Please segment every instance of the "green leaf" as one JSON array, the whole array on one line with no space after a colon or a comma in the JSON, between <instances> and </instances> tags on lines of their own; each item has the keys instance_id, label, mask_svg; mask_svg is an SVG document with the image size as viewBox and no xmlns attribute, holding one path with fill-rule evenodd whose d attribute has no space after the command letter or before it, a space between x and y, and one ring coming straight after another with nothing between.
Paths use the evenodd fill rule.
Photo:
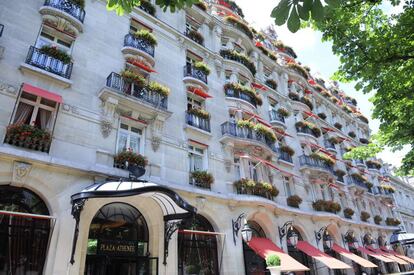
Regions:
<instances>
[{"instance_id":1,"label":"green leaf","mask_svg":"<svg viewBox=\"0 0 414 275\"><path fill-rule=\"evenodd\" d=\"M294 33L298 31L300 27L300 19L298 14L295 8L293 8L287 23L287 26L290 31Z\"/></svg>"},{"instance_id":2,"label":"green leaf","mask_svg":"<svg viewBox=\"0 0 414 275\"><path fill-rule=\"evenodd\" d=\"M309 13L310 11L308 10L303 6L298 5L297 7L300 18L304 20L309 20Z\"/></svg>"},{"instance_id":3,"label":"green leaf","mask_svg":"<svg viewBox=\"0 0 414 275\"><path fill-rule=\"evenodd\" d=\"M326 4L334 8L336 8L340 6L340 1L338 0L325 0Z\"/></svg>"},{"instance_id":4,"label":"green leaf","mask_svg":"<svg viewBox=\"0 0 414 275\"><path fill-rule=\"evenodd\" d=\"M271 17L275 18L275 21L276 25L281 25L285 24L289 16L289 11L291 7L291 4L289 0L283 0L272 10Z\"/></svg>"},{"instance_id":5,"label":"green leaf","mask_svg":"<svg viewBox=\"0 0 414 275\"><path fill-rule=\"evenodd\" d=\"M312 19L314 19L316 21L322 21L324 17L324 8L320 0L315 0L312 7L311 11Z\"/></svg>"}]
</instances>

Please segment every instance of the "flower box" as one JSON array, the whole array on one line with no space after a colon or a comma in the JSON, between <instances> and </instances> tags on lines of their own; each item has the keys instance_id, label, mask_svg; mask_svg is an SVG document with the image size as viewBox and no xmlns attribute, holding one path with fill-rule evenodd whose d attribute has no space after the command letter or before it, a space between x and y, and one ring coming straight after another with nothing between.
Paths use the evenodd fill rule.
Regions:
<instances>
[{"instance_id":1,"label":"flower box","mask_svg":"<svg viewBox=\"0 0 414 275\"><path fill-rule=\"evenodd\" d=\"M374 220L375 224L379 225L381 223L382 219L382 217L378 215L376 215L375 217L374 215Z\"/></svg>"},{"instance_id":2,"label":"flower box","mask_svg":"<svg viewBox=\"0 0 414 275\"><path fill-rule=\"evenodd\" d=\"M385 223L389 226L396 226L400 225L401 221L395 218L393 218L387 217L385 221Z\"/></svg>"},{"instance_id":3,"label":"flower box","mask_svg":"<svg viewBox=\"0 0 414 275\"><path fill-rule=\"evenodd\" d=\"M43 152L48 152L50 147L51 141L51 136L49 132L41 129L35 126L24 124L12 124L7 127L5 139L5 143L16 146L30 149Z\"/></svg>"},{"instance_id":4,"label":"flower box","mask_svg":"<svg viewBox=\"0 0 414 275\"><path fill-rule=\"evenodd\" d=\"M269 183L260 181L261 182L257 182L251 179L248 179L244 178L234 182L234 186L236 187L238 194L244 194L255 195L267 198L267 199L271 199L279 194L279 190L273 185Z\"/></svg>"},{"instance_id":5,"label":"flower box","mask_svg":"<svg viewBox=\"0 0 414 275\"><path fill-rule=\"evenodd\" d=\"M198 187L209 189L211 188L211 186L214 182L214 178L211 174L206 171L194 171L190 173L190 183Z\"/></svg>"},{"instance_id":6,"label":"flower box","mask_svg":"<svg viewBox=\"0 0 414 275\"><path fill-rule=\"evenodd\" d=\"M299 208L299 206L302 202L302 198L301 198L297 195L292 195L287 198L287 205L291 207L298 208Z\"/></svg>"},{"instance_id":7,"label":"flower box","mask_svg":"<svg viewBox=\"0 0 414 275\"><path fill-rule=\"evenodd\" d=\"M371 216L368 212L362 211L361 210L360 218L362 221L367 222L368 220Z\"/></svg>"},{"instance_id":8,"label":"flower box","mask_svg":"<svg viewBox=\"0 0 414 275\"><path fill-rule=\"evenodd\" d=\"M352 217L354 214L354 210L350 208L345 208L343 211L345 218L350 219L352 219Z\"/></svg>"},{"instance_id":9,"label":"flower box","mask_svg":"<svg viewBox=\"0 0 414 275\"><path fill-rule=\"evenodd\" d=\"M127 168L131 166L135 166L143 168L147 165L147 161L144 156L141 155L133 152L129 150L125 151L123 151L119 153L114 156L114 167L126 170Z\"/></svg>"},{"instance_id":10,"label":"flower box","mask_svg":"<svg viewBox=\"0 0 414 275\"><path fill-rule=\"evenodd\" d=\"M316 201L312 203L314 210L319 211L323 211L328 212L335 213L335 214L341 210L341 208L340 204L333 201L319 200Z\"/></svg>"}]
</instances>

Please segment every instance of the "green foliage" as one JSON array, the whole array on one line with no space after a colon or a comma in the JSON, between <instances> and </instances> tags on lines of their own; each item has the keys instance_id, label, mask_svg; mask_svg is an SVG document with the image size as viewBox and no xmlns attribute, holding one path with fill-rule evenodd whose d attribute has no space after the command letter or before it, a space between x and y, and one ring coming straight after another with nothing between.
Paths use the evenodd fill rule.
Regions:
<instances>
[{"instance_id":1,"label":"green foliage","mask_svg":"<svg viewBox=\"0 0 414 275\"><path fill-rule=\"evenodd\" d=\"M40 53L44 54L61 61L65 64L67 64L71 62L71 57L64 51L55 46L44 45L46 46L42 46L39 50Z\"/></svg>"},{"instance_id":2,"label":"green foliage","mask_svg":"<svg viewBox=\"0 0 414 275\"><path fill-rule=\"evenodd\" d=\"M302 202L302 198L301 198L297 195L292 195L287 198L287 205L291 207L299 208L299 206Z\"/></svg>"},{"instance_id":3,"label":"green foliage","mask_svg":"<svg viewBox=\"0 0 414 275\"><path fill-rule=\"evenodd\" d=\"M82 8L86 7L85 6L85 0L70 0L70 2Z\"/></svg>"},{"instance_id":4,"label":"green foliage","mask_svg":"<svg viewBox=\"0 0 414 275\"><path fill-rule=\"evenodd\" d=\"M344 212L344 216L349 219L351 219L354 214L354 210L350 208L346 208L342 211Z\"/></svg>"},{"instance_id":5,"label":"green foliage","mask_svg":"<svg viewBox=\"0 0 414 275\"><path fill-rule=\"evenodd\" d=\"M141 155L128 150L129 151L123 151L114 156L114 163L117 165L126 165L127 162L128 164L129 165L136 165L140 167L145 167L147 163L147 162L144 156Z\"/></svg>"},{"instance_id":6,"label":"green foliage","mask_svg":"<svg viewBox=\"0 0 414 275\"><path fill-rule=\"evenodd\" d=\"M122 15L125 13L130 13L133 8L140 6L142 0L107 0L107 9L111 11L115 10L118 15ZM156 4L166 12L168 8L172 12L182 9L186 7L190 7L194 4L198 3L200 0L156 0Z\"/></svg>"},{"instance_id":7,"label":"green foliage","mask_svg":"<svg viewBox=\"0 0 414 275\"><path fill-rule=\"evenodd\" d=\"M200 61L199 61L195 63L194 66L197 70L199 70L203 72L207 75L211 74L210 73L210 69L204 62Z\"/></svg>"},{"instance_id":8,"label":"green foliage","mask_svg":"<svg viewBox=\"0 0 414 275\"><path fill-rule=\"evenodd\" d=\"M132 71L128 70L122 70L120 74L123 79L129 82L133 82L137 85L142 87L145 85L146 81L144 77Z\"/></svg>"},{"instance_id":9,"label":"green foliage","mask_svg":"<svg viewBox=\"0 0 414 275\"><path fill-rule=\"evenodd\" d=\"M206 171L194 171L190 173L191 179L193 179L196 185L202 187L210 188L211 186L214 182L214 178L211 174Z\"/></svg>"},{"instance_id":10,"label":"green foliage","mask_svg":"<svg viewBox=\"0 0 414 275\"><path fill-rule=\"evenodd\" d=\"M147 88L153 92L155 92L161 95L166 97L170 94L170 90L169 88L165 86L160 84L160 83L153 81L152 82L151 81L147 87Z\"/></svg>"},{"instance_id":11,"label":"green foliage","mask_svg":"<svg viewBox=\"0 0 414 275\"><path fill-rule=\"evenodd\" d=\"M135 38L141 39L149 43L150 45L155 46L157 45L157 40L156 38L150 31L142 29L133 34Z\"/></svg>"},{"instance_id":12,"label":"green foliage","mask_svg":"<svg viewBox=\"0 0 414 275\"><path fill-rule=\"evenodd\" d=\"M203 109L197 108L192 108L188 110L187 111L188 114L192 114L201 118L208 119L210 118L210 113Z\"/></svg>"},{"instance_id":13,"label":"green foliage","mask_svg":"<svg viewBox=\"0 0 414 275\"><path fill-rule=\"evenodd\" d=\"M281 262L280 257L278 255L274 254L271 254L266 257L266 264L269 268L270 267L280 266Z\"/></svg>"},{"instance_id":14,"label":"green foliage","mask_svg":"<svg viewBox=\"0 0 414 275\"><path fill-rule=\"evenodd\" d=\"M231 89L248 95L252 97L258 105L262 105L263 102L261 96L256 92L248 87L245 86L238 83L228 83L224 85L224 90Z\"/></svg>"},{"instance_id":15,"label":"green foliage","mask_svg":"<svg viewBox=\"0 0 414 275\"><path fill-rule=\"evenodd\" d=\"M244 33L251 39L253 39L254 35L250 27L240 20L236 18L233 16L228 16L224 18L225 21L230 24Z\"/></svg>"},{"instance_id":16,"label":"green foliage","mask_svg":"<svg viewBox=\"0 0 414 275\"><path fill-rule=\"evenodd\" d=\"M361 146L353 148L352 150L348 152L343 155L343 158L348 160L355 159L365 160L368 159L375 157L376 155L384 150L384 146L379 142L375 141L368 144Z\"/></svg>"},{"instance_id":17,"label":"green foliage","mask_svg":"<svg viewBox=\"0 0 414 275\"><path fill-rule=\"evenodd\" d=\"M368 220L371 216L368 212L362 211L361 211L360 215L360 219L365 222L369 221Z\"/></svg>"}]
</instances>

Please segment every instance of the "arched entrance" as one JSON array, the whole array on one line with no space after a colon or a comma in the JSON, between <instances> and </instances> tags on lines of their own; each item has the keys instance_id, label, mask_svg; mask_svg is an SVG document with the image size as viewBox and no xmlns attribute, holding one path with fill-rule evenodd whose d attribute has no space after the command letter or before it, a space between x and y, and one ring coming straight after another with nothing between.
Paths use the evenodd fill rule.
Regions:
<instances>
[{"instance_id":1,"label":"arched entrance","mask_svg":"<svg viewBox=\"0 0 414 275\"><path fill-rule=\"evenodd\" d=\"M183 220L181 228L189 231L179 231L178 236L178 274L183 275L203 274L204 275L214 275L219 274L219 268L217 248L218 248L217 241L217 236L213 234L208 234L208 232L214 232L214 228L206 218L198 214L192 219Z\"/></svg>"},{"instance_id":2,"label":"arched entrance","mask_svg":"<svg viewBox=\"0 0 414 275\"><path fill-rule=\"evenodd\" d=\"M28 189L9 186L0 186L0 274L29 274L33 275L42 274L45 262L51 228L51 221L49 218L49 211L44 201L34 193Z\"/></svg>"},{"instance_id":3,"label":"arched entrance","mask_svg":"<svg viewBox=\"0 0 414 275\"><path fill-rule=\"evenodd\" d=\"M356 248L356 244L358 244L358 241L355 235L354 231L350 230L348 231L347 231L343 237L343 240L346 245L345 248L349 250L352 253L361 257L362 257L361 252ZM355 274L361 274L363 270L362 269L360 265L353 261L352 262L352 266Z\"/></svg>"},{"instance_id":4,"label":"arched entrance","mask_svg":"<svg viewBox=\"0 0 414 275\"><path fill-rule=\"evenodd\" d=\"M330 247L329 246L329 242L331 242L333 244L335 241L332 233L328 231L330 230L327 228L324 232L322 238L323 242L323 251L330 256L339 260L341 260L341 256ZM334 275L341 275L346 274L346 271L345 271L341 269L333 269L333 271Z\"/></svg>"},{"instance_id":5,"label":"arched entrance","mask_svg":"<svg viewBox=\"0 0 414 275\"><path fill-rule=\"evenodd\" d=\"M363 246L370 247L374 244L375 244L375 241L370 233L366 233L363 237L362 242L363 240ZM369 255L366 256L368 256L368 260L372 262L378 266L378 268L374 268L374 274L376 274L380 273L381 261ZM385 267L387 273L391 273L389 271L390 268L388 263L385 263L384 265L384 269Z\"/></svg>"},{"instance_id":6,"label":"arched entrance","mask_svg":"<svg viewBox=\"0 0 414 275\"><path fill-rule=\"evenodd\" d=\"M135 208L128 204L122 203L111 203L102 207L95 215L91 223L89 231L87 253L85 269L85 274L90 275L121 275L152 274L153 266L157 264L157 259L150 259L148 250L149 240L149 233L146 221L142 214ZM155 260L155 263L150 262Z\"/></svg>"},{"instance_id":7,"label":"arched entrance","mask_svg":"<svg viewBox=\"0 0 414 275\"><path fill-rule=\"evenodd\" d=\"M255 275L270 274L268 270L266 269L266 265L265 260L261 257L255 252L243 241L243 252L245 268L245 275ZM247 221L248 226L252 231L252 237L266 238L266 234L259 224L253 221Z\"/></svg>"},{"instance_id":8,"label":"arched entrance","mask_svg":"<svg viewBox=\"0 0 414 275\"><path fill-rule=\"evenodd\" d=\"M290 227L287 233L287 242L288 254L299 262L306 266L310 268L310 271L299 271L294 273L297 275L311 275L315 274L314 270L313 269L313 263L311 258L291 244L290 242L290 238L293 233L296 233L298 237L298 241L303 241L303 238L301 234L294 226Z\"/></svg>"}]
</instances>

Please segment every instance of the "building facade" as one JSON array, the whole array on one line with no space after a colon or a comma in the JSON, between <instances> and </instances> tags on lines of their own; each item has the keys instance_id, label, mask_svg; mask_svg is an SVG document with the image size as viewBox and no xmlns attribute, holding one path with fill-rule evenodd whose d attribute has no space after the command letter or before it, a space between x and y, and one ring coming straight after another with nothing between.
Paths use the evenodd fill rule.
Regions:
<instances>
[{"instance_id":1,"label":"building facade","mask_svg":"<svg viewBox=\"0 0 414 275\"><path fill-rule=\"evenodd\" d=\"M400 219L412 218L412 200L405 206L399 203L403 185L386 172L380 161L343 160L342 155L351 148L368 142L370 132L367 119L358 111L355 100L345 95L336 84L323 81L295 61L296 56L293 50L276 39L271 29L259 32L249 27L242 17L242 11L231 1L213 1L173 13L164 12L148 2L121 17L106 10L106 1L87 1L82 8L80 2L63 0L0 1L0 19L4 29L0 40L0 211L0 274L255 274L266 271L264 261L241 237L241 229L247 224L255 238L266 238L310 270L305 274L354 274L408 270L410 265L397 260L381 260L356 248L373 245L378 251L398 227ZM327 239L372 261L378 268L364 268L325 246ZM332 270L323 262L307 255L314 247L340 260L338 268ZM146 158L145 182L134 182L125 166L144 162L140 155ZM294 234L299 240L297 246L289 241ZM412 222L404 223L406 230L413 230ZM394 206L408 208L396 212Z\"/></svg>"}]
</instances>

